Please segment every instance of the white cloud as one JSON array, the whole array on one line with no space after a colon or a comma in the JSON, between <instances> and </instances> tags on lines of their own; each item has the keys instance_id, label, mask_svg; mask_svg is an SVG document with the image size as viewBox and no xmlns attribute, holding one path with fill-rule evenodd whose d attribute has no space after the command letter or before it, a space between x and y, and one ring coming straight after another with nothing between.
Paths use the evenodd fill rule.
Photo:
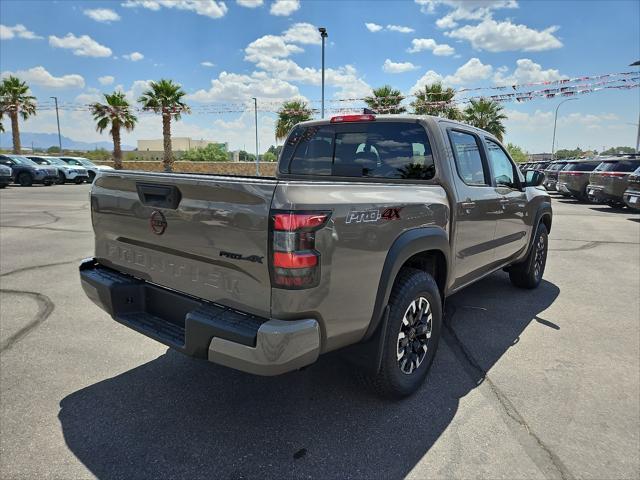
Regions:
<instances>
[{"instance_id":1,"label":"white cloud","mask_svg":"<svg viewBox=\"0 0 640 480\"><path fill-rule=\"evenodd\" d=\"M367 22L369 23L365 23L366 28L371 32L377 32L383 29L384 27L375 23L371 23Z\"/></svg>"},{"instance_id":2,"label":"white cloud","mask_svg":"<svg viewBox=\"0 0 640 480\"><path fill-rule=\"evenodd\" d=\"M409 27L398 25L387 25L386 29L390 31L393 31L403 33L411 33L415 31L414 29Z\"/></svg>"},{"instance_id":3,"label":"white cloud","mask_svg":"<svg viewBox=\"0 0 640 480\"><path fill-rule=\"evenodd\" d=\"M398 62L400 63L393 62L389 59L386 59L384 63L382 68L384 72L394 74L403 73L415 70L419 68L419 67L410 62Z\"/></svg>"},{"instance_id":4,"label":"white cloud","mask_svg":"<svg viewBox=\"0 0 640 480\"><path fill-rule=\"evenodd\" d=\"M538 64L529 59L518 59L516 62L516 68L512 74L507 76L503 75L509 70L505 67L501 67L494 75L494 82L499 85L510 85L527 83L553 81L568 78L566 75L561 75L558 69L551 69L543 70L540 64Z\"/></svg>"},{"instance_id":5,"label":"white cloud","mask_svg":"<svg viewBox=\"0 0 640 480\"><path fill-rule=\"evenodd\" d=\"M196 102L209 102L237 100L246 100L251 97L255 97L275 99L285 99L299 95L299 91L297 87L291 84L286 81L275 78L270 78L255 71L252 76L225 72L221 72L217 79L211 80L211 88L207 90L202 89L188 95L186 99Z\"/></svg>"},{"instance_id":6,"label":"white cloud","mask_svg":"<svg viewBox=\"0 0 640 480\"><path fill-rule=\"evenodd\" d=\"M317 27L309 23L296 23L284 32L282 36L283 40L294 43L309 44L321 44L321 37Z\"/></svg>"},{"instance_id":7,"label":"white cloud","mask_svg":"<svg viewBox=\"0 0 640 480\"><path fill-rule=\"evenodd\" d=\"M124 93L127 100L131 105L137 103L137 99L142 95L142 93L150 88L151 80L135 80L132 84L129 90L124 90L124 86L118 84L115 88L116 91L120 91Z\"/></svg>"},{"instance_id":8,"label":"white cloud","mask_svg":"<svg viewBox=\"0 0 640 480\"><path fill-rule=\"evenodd\" d=\"M271 5L270 10L270 14L277 16L288 16L300 8L300 0L275 0Z\"/></svg>"},{"instance_id":9,"label":"white cloud","mask_svg":"<svg viewBox=\"0 0 640 480\"><path fill-rule=\"evenodd\" d=\"M215 64L209 61L204 61L200 63L200 65L205 67L210 68L215 66Z\"/></svg>"},{"instance_id":10,"label":"white cloud","mask_svg":"<svg viewBox=\"0 0 640 480\"><path fill-rule=\"evenodd\" d=\"M88 104L102 101L103 97L101 93L98 89L94 88L88 88L86 91L80 94L75 98L75 102L84 104Z\"/></svg>"},{"instance_id":11,"label":"white cloud","mask_svg":"<svg viewBox=\"0 0 640 480\"><path fill-rule=\"evenodd\" d=\"M13 27L0 24L0 40L7 40L12 39L16 37L24 39L42 39L43 37L37 35L33 32L29 30L22 24L17 24Z\"/></svg>"},{"instance_id":12,"label":"white cloud","mask_svg":"<svg viewBox=\"0 0 640 480\"><path fill-rule=\"evenodd\" d=\"M106 76L102 76L98 78L99 83L104 86L113 84L115 78L116 77L108 75Z\"/></svg>"},{"instance_id":13,"label":"white cloud","mask_svg":"<svg viewBox=\"0 0 640 480\"><path fill-rule=\"evenodd\" d=\"M119 21L121 18L114 10L105 8L99 8L95 9L90 9L84 10L84 14L95 21L105 23L109 23L113 21Z\"/></svg>"},{"instance_id":14,"label":"white cloud","mask_svg":"<svg viewBox=\"0 0 640 480\"><path fill-rule=\"evenodd\" d=\"M241 6L249 8L256 8L262 6L264 2L264 0L236 0L236 3Z\"/></svg>"},{"instance_id":15,"label":"white cloud","mask_svg":"<svg viewBox=\"0 0 640 480\"><path fill-rule=\"evenodd\" d=\"M438 44L435 40L431 38L427 39L421 38L423 39L412 39L412 47L406 50L411 53L416 53L425 50L430 50L434 55L439 56L447 56L455 54L455 49L447 44Z\"/></svg>"},{"instance_id":16,"label":"white cloud","mask_svg":"<svg viewBox=\"0 0 640 480\"><path fill-rule=\"evenodd\" d=\"M53 35L49 36L49 43L52 47L68 49L72 50L74 55L80 56L99 57L110 57L112 53L111 49L100 44L87 35L83 35L77 38L73 33L68 33L65 37L61 38Z\"/></svg>"},{"instance_id":17,"label":"white cloud","mask_svg":"<svg viewBox=\"0 0 640 480\"><path fill-rule=\"evenodd\" d=\"M120 5L124 7L131 8L135 8L139 7L148 9L154 11L158 11L162 8L175 9L195 12L196 14L215 19L223 17L227 12L226 4L222 1L208 0L128 0Z\"/></svg>"},{"instance_id":18,"label":"white cloud","mask_svg":"<svg viewBox=\"0 0 640 480\"><path fill-rule=\"evenodd\" d=\"M440 28L455 28L460 20L482 20L491 17L492 11L500 9L508 9L517 8L518 4L516 0L415 0L421 7L421 12L429 14L435 13L437 6L444 5L452 10L441 18L436 21L436 25Z\"/></svg>"},{"instance_id":19,"label":"white cloud","mask_svg":"<svg viewBox=\"0 0 640 480\"><path fill-rule=\"evenodd\" d=\"M428 70L423 76L419 78L410 90L410 93L413 94L418 91L423 89L425 85L429 84L439 83L443 83L443 77L439 74L432 70Z\"/></svg>"},{"instance_id":20,"label":"white cloud","mask_svg":"<svg viewBox=\"0 0 640 480\"><path fill-rule=\"evenodd\" d=\"M489 78L493 72L493 67L490 65L485 65L477 58L471 58L469 61L457 69L454 75L449 75L444 78L444 83L451 85L467 84Z\"/></svg>"},{"instance_id":21,"label":"white cloud","mask_svg":"<svg viewBox=\"0 0 640 480\"><path fill-rule=\"evenodd\" d=\"M19 70L15 72L11 72L7 71L2 73L2 77L13 75L30 84L50 88L84 88L85 84L84 78L78 74L70 74L59 77L55 77L42 66L38 66L27 70Z\"/></svg>"},{"instance_id":22,"label":"white cloud","mask_svg":"<svg viewBox=\"0 0 640 480\"><path fill-rule=\"evenodd\" d=\"M303 52L303 49L295 45L287 44L282 37L271 35L265 35L250 43L245 49L245 60L256 63L258 63L271 58L283 58L295 53Z\"/></svg>"},{"instance_id":23,"label":"white cloud","mask_svg":"<svg viewBox=\"0 0 640 480\"><path fill-rule=\"evenodd\" d=\"M141 60L144 59L144 55L141 53L136 51L129 54L126 54L122 55L122 57L133 62L136 62Z\"/></svg>"},{"instance_id":24,"label":"white cloud","mask_svg":"<svg viewBox=\"0 0 640 480\"><path fill-rule=\"evenodd\" d=\"M558 29L556 25L540 31L533 29L521 24L515 24L508 20L499 22L488 18L474 26L468 25L446 33L449 37L469 41L475 50L486 50L492 52L515 51L543 51L562 47L562 42L553 35Z\"/></svg>"}]
</instances>

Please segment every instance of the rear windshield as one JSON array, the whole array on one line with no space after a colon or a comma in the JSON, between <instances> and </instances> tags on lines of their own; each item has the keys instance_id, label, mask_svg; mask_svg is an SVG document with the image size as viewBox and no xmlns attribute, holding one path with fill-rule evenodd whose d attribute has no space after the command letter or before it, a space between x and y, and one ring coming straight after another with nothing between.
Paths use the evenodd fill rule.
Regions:
<instances>
[{"instance_id":1,"label":"rear windshield","mask_svg":"<svg viewBox=\"0 0 640 480\"><path fill-rule=\"evenodd\" d=\"M558 171L562 169L566 164L564 163L557 163L550 165L548 168L549 171Z\"/></svg>"},{"instance_id":2,"label":"rear windshield","mask_svg":"<svg viewBox=\"0 0 640 480\"><path fill-rule=\"evenodd\" d=\"M563 171L584 171L588 172L592 171L597 167L598 163L588 162L579 162L575 163L568 163L563 169Z\"/></svg>"},{"instance_id":3,"label":"rear windshield","mask_svg":"<svg viewBox=\"0 0 640 480\"><path fill-rule=\"evenodd\" d=\"M596 170L598 171L611 172L633 172L640 164L640 160L618 160L620 161L605 162L601 163Z\"/></svg>"},{"instance_id":4,"label":"rear windshield","mask_svg":"<svg viewBox=\"0 0 640 480\"><path fill-rule=\"evenodd\" d=\"M352 177L411 179L428 180L435 176L435 167L431 147L424 128L417 123L397 122L369 122L337 124L294 128L284 147L281 159L284 171L292 174Z\"/></svg>"}]
</instances>

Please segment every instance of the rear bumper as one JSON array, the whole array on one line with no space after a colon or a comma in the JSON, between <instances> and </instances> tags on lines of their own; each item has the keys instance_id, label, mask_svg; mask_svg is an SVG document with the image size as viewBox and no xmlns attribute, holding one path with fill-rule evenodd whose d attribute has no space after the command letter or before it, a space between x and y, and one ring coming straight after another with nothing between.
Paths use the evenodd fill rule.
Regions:
<instances>
[{"instance_id":1,"label":"rear bumper","mask_svg":"<svg viewBox=\"0 0 640 480\"><path fill-rule=\"evenodd\" d=\"M612 202L610 201L618 202L622 202L623 199L619 196L613 195L605 191L604 187L599 186L587 185L587 194L589 199L595 202Z\"/></svg>"},{"instance_id":2,"label":"rear bumper","mask_svg":"<svg viewBox=\"0 0 640 480\"><path fill-rule=\"evenodd\" d=\"M640 210L640 191L626 191L623 196L623 199L626 205L631 208L636 210Z\"/></svg>"},{"instance_id":3,"label":"rear bumper","mask_svg":"<svg viewBox=\"0 0 640 480\"><path fill-rule=\"evenodd\" d=\"M83 289L90 299L109 314L114 320L187 355L207 359L212 362L257 375L276 375L299 369L316 361L320 351L320 333L317 321L313 319L286 321L264 318L236 311L223 306L178 293L102 266L95 259L87 259L80 266L80 276Z\"/></svg>"},{"instance_id":4,"label":"rear bumper","mask_svg":"<svg viewBox=\"0 0 640 480\"><path fill-rule=\"evenodd\" d=\"M556 186L557 180L553 179L546 179L543 183L544 187L549 191L554 191L556 190Z\"/></svg>"}]
</instances>

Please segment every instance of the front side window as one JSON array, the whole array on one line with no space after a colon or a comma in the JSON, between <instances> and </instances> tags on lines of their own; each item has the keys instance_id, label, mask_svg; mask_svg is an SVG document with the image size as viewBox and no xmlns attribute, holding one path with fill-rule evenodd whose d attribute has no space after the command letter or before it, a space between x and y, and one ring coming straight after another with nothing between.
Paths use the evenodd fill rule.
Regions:
<instances>
[{"instance_id":1,"label":"front side window","mask_svg":"<svg viewBox=\"0 0 640 480\"><path fill-rule=\"evenodd\" d=\"M517 186L516 178L513 165L507 155L499 145L493 141L488 139L485 139L488 155L488 159L493 172L493 178L497 186L502 186L512 188L516 188Z\"/></svg>"},{"instance_id":2,"label":"front side window","mask_svg":"<svg viewBox=\"0 0 640 480\"><path fill-rule=\"evenodd\" d=\"M490 184L486 170L482 159L478 142L475 136L470 134L454 130L450 132L450 138L454 153L457 169L460 176L467 185L478 186L486 186Z\"/></svg>"},{"instance_id":3,"label":"front side window","mask_svg":"<svg viewBox=\"0 0 640 480\"><path fill-rule=\"evenodd\" d=\"M283 157L295 145L288 173L307 175L329 175L350 177L429 180L435 176L435 167L431 147L424 128L417 124L404 122L377 122L315 126L298 129L293 131L283 151Z\"/></svg>"}]
</instances>

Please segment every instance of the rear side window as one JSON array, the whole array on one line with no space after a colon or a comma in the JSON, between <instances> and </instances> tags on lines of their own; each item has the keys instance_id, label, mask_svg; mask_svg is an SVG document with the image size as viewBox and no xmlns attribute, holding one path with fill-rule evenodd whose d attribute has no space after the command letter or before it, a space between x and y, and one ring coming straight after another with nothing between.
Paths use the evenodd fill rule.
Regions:
<instances>
[{"instance_id":1,"label":"rear side window","mask_svg":"<svg viewBox=\"0 0 640 480\"><path fill-rule=\"evenodd\" d=\"M425 129L418 124L402 122L374 122L362 123L301 127L293 131L283 151L283 159L290 155L289 173L305 175L328 175L347 177L384 178L429 180L435 176L435 167L431 148Z\"/></svg>"},{"instance_id":2,"label":"rear side window","mask_svg":"<svg viewBox=\"0 0 640 480\"><path fill-rule=\"evenodd\" d=\"M471 185L485 186L490 184L489 177L481 156L478 140L474 135L458 131L452 130L450 133L450 138L454 154L457 169L460 176L466 184Z\"/></svg>"},{"instance_id":3,"label":"rear side window","mask_svg":"<svg viewBox=\"0 0 640 480\"><path fill-rule=\"evenodd\" d=\"M624 172L633 172L640 164L640 160L619 160L621 161L609 162L604 162L599 166L598 170L601 171Z\"/></svg>"}]
</instances>

